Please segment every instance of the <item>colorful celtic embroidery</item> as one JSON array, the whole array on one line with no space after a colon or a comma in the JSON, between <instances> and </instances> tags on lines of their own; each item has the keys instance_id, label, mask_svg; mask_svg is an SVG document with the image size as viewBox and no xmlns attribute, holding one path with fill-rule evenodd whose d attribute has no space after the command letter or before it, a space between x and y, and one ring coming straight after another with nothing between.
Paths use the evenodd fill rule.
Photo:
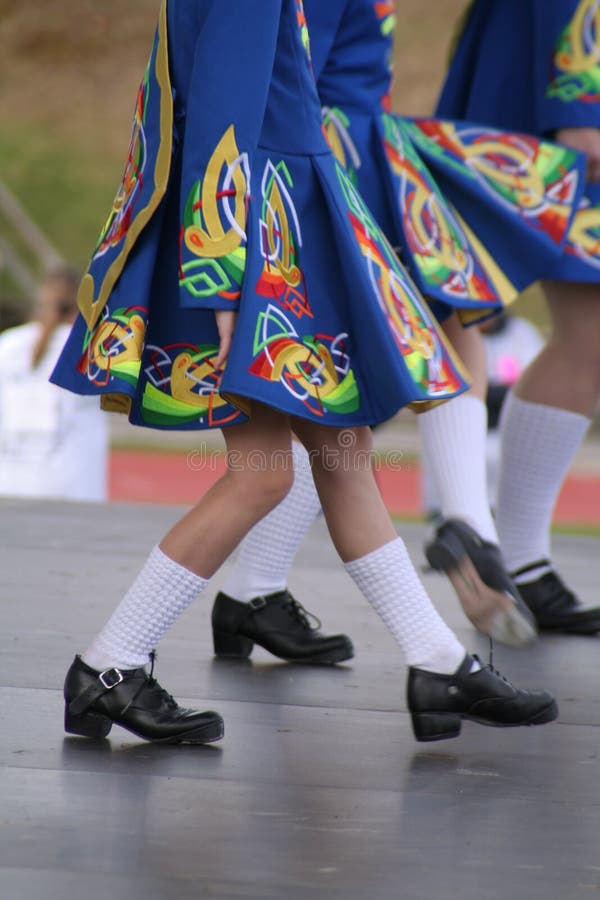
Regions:
<instances>
[{"instance_id":1,"label":"colorful celtic embroidery","mask_svg":"<svg viewBox=\"0 0 600 900\"><path fill-rule=\"evenodd\" d=\"M145 128L146 112L149 93L150 67L149 63L137 95L132 131L124 174L107 220L101 231L93 256L97 258L102 256L111 248L117 245L126 237L133 219L137 201L144 185L144 177L147 161L147 142Z\"/></svg>"},{"instance_id":2,"label":"colorful celtic embroidery","mask_svg":"<svg viewBox=\"0 0 600 900\"><path fill-rule=\"evenodd\" d=\"M352 138L350 128L350 119L342 110L336 107L323 107L322 112L324 133L330 147L336 159L344 168L354 185L358 187L358 171L362 165L360 156Z\"/></svg>"},{"instance_id":3,"label":"colorful celtic embroidery","mask_svg":"<svg viewBox=\"0 0 600 900\"><path fill-rule=\"evenodd\" d=\"M98 388L108 388L119 394L128 385L135 390L141 379L143 384L141 407L142 417L145 423L156 426L173 426L197 423L218 426L229 424L240 416L239 411L220 396L218 390L222 372L213 365L219 348L212 345L197 346L181 343L164 346L144 345L147 322L147 309L140 307L120 308L111 312L107 306L97 326L85 334L84 349L77 369Z\"/></svg>"},{"instance_id":4,"label":"colorful celtic embroidery","mask_svg":"<svg viewBox=\"0 0 600 900\"><path fill-rule=\"evenodd\" d=\"M275 300L283 309L291 311L297 318L313 315L308 302L304 277L300 264L300 252L302 245L302 234L298 215L291 194L293 180L285 163L281 161L275 166L270 160L265 167L261 182L262 205L259 224L261 251L264 262L262 272L256 286L256 292L261 296Z\"/></svg>"},{"instance_id":5,"label":"colorful celtic embroidery","mask_svg":"<svg viewBox=\"0 0 600 900\"><path fill-rule=\"evenodd\" d=\"M337 165L336 170L348 208L348 216L366 263L372 289L415 385L424 397L446 396L459 389L463 382L430 314L365 205L341 167Z\"/></svg>"},{"instance_id":6,"label":"colorful celtic embroidery","mask_svg":"<svg viewBox=\"0 0 600 900\"><path fill-rule=\"evenodd\" d=\"M546 93L549 98L557 99L566 103L576 101L590 103L600 102L600 0L581 0L571 20L559 37L552 62L553 76Z\"/></svg>"},{"instance_id":7,"label":"colorful celtic embroidery","mask_svg":"<svg viewBox=\"0 0 600 900\"><path fill-rule=\"evenodd\" d=\"M195 183L188 194L180 236L180 285L194 297L219 297L236 303L239 299L246 261L246 224L250 177L247 154L239 152L236 143L234 129L231 125L217 145L208 163L203 179Z\"/></svg>"},{"instance_id":8,"label":"colorful celtic embroidery","mask_svg":"<svg viewBox=\"0 0 600 900\"><path fill-rule=\"evenodd\" d=\"M300 32L302 43L308 57L309 61L311 61L310 41L306 17L302 0L296 0L296 9L297 21Z\"/></svg>"},{"instance_id":9,"label":"colorful celtic embroidery","mask_svg":"<svg viewBox=\"0 0 600 900\"><path fill-rule=\"evenodd\" d=\"M183 425L193 423L200 423L215 427L227 425L239 418L241 413L218 394L222 371L215 368L214 361L218 353L218 347L214 345L195 346L190 344L179 343L162 347L147 345L144 355L144 385L141 409L144 422L149 425Z\"/></svg>"},{"instance_id":10,"label":"colorful celtic embroidery","mask_svg":"<svg viewBox=\"0 0 600 900\"><path fill-rule=\"evenodd\" d=\"M391 95L393 75L393 38L397 22L395 7L395 2L387 0L375 0L373 8L378 21L381 34L386 40L387 46L386 55L386 59L389 75L389 79L386 91L382 95L379 100L382 112L391 113L392 105Z\"/></svg>"},{"instance_id":11,"label":"colorful celtic embroidery","mask_svg":"<svg viewBox=\"0 0 600 900\"><path fill-rule=\"evenodd\" d=\"M440 289L450 298L481 302L483 308L499 301L498 291L450 206L445 200L409 140L405 139L397 119L391 116L382 116L384 139L383 146L392 171L397 177L398 193L396 207L401 212L404 232L411 255L426 285L431 289Z\"/></svg>"},{"instance_id":12,"label":"colorful celtic embroidery","mask_svg":"<svg viewBox=\"0 0 600 900\"><path fill-rule=\"evenodd\" d=\"M461 125L439 120L418 120L410 125L410 134L425 155L477 182L509 211L522 218L535 221L540 231L558 245L562 242L569 222L572 202L577 193L579 174L575 165L576 155L574 151L527 136L501 132L470 125Z\"/></svg>"},{"instance_id":13,"label":"colorful celtic embroidery","mask_svg":"<svg viewBox=\"0 0 600 900\"><path fill-rule=\"evenodd\" d=\"M565 247L565 252L596 269L600 269L600 208L595 205L591 205L589 201L584 199L573 220Z\"/></svg>"},{"instance_id":14,"label":"colorful celtic embroidery","mask_svg":"<svg viewBox=\"0 0 600 900\"><path fill-rule=\"evenodd\" d=\"M77 368L90 382L100 387L107 387L114 378L121 379L131 385L135 385L139 376L140 363L147 323L148 313L144 307L121 307L112 312L106 307L97 325L93 329L86 332L82 354Z\"/></svg>"},{"instance_id":15,"label":"colorful celtic embroidery","mask_svg":"<svg viewBox=\"0 0 600 900\"><path fill-rule=\"evenodd\" d=\"M381 33L386 36L393 34L396 26L396 19L395 6L394 2L389 2L389 0L376 0L374 6L376 15L380 23Z\"/></svg>"},{"instance_id":16,"label":"colorful celtic embroidery","mask_svg":"<svg viewBox=\"0 0 600 900\"><path fill-rule=\"evenodd\" d=\"M360 398L347 347L348 334L340 334L335 336L319 334L301 337L290 319L277 307L270 305L258 317L254 337L253 352L254 360L249 370L253 375L282 384L291 395L305 406L313 415L322 416L328 411L340 414L346 414L359 409Z\"/></svg>"},{"instance_id":17,"label":"colorful celtic embroidery","mask_svg":"<svg viewBox=\"0 0 600 900\"><path fill-rule=\"evenodd\" d=\"M79 308L88 327L93 328L99 319L128 261L130 252L156 212L167 189L171 164L173 139L173 102L169 70L167 20L167 0L162 0L158 25L148 66L137 97L132 132L124 176L87 271L80 284L77 300Z\"/></svg>"},{"instance_id":18,"label":"colorful celtic embroidery","mask_svg":"<svg viewBox=\"0 0 600 900\"><path fill-rule=\"evenodd\" d=\"M267 161L261 182L262 203L259 223L263 269L256 285L256 293L272 301L258 314L253 343L253 361L248 371L255 376L282 384L291 395L315 415L322 416L328 411L344 414L356 410L360 404L357 385L351 369L347 346L348 334L300 336L288 314L297 319L313 316L308 300L300 259L302 236L299 219L292 196L293 180L286 164L282 160L277 164Z\"/></svg>"}]
</instances>

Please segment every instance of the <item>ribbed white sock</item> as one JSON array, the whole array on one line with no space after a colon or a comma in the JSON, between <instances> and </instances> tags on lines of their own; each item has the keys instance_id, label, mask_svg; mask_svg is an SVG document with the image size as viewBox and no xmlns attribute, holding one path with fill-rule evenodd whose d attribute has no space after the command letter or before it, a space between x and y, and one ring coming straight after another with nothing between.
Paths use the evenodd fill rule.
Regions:
<instances>
[{"instance_id":1,"label":"ribbed white sock","mask_svg":"<svg viewBox=\"0 0 600 900\"><path fill-rule=\"evenodd\" d=\"M472 395L462 395L421 414L417 417L427 469L433 479L443 517L461 519L477 531L481 538L497 544L498 537L492 516L487 491L486 452L487 412L484 402Z\"/></svg>"},{"instance_id":2,"label":"ribbed white sock","mask_svg":"<svg viewBox=\"0 0 600 900\"><path fill-rule=\"evenodd\" d=\"M437 613L417 575L402 539L397 538L365 556L345 564L345 569L397 641L404 653L408 665L443 674L450 674L456 671L464 659L466 651L455 635Z\"/></svg>"},{"instance_id":3,"label":"ribbed white sock","mask_svg":"<svg viewBox=\"0 0 600 900\"><path fill-rule=\"evenodd\" d=\"M550 530L553 510L561 487L575 453L580 445L591 421L583 415L566 410L525 401L511 393L505 401L500 425L502 442L496 516L501 548L509 571L513 571L536 561L550 557ZM529 581L544 573L540 571L527 573L520 581Z\"/></svg>"},{"instance_id":4,"label":"ribbed white sock","mask_svg":"<svg viewBox=\"0 0 600 900\"><path fill-rule=\"evenodd\" d=\"M292 447L294 470L294 481L291 489L283 501L255 526L241 543L233 569L223 588L224 593L241 602L249 602L252 598L283 590L287 587L288 574L300 545L320 509L320 502L314 483L308 454L303 446L294 441Z\"/></svg>"},{"instance_id":5,"label":"ribbed white sock","mask_svg":"<svg viewBox=\"0 0 600 900\"><path fill-rule=\"evenodd\" d=\"M178 617L202 591L208 581L173 561L157 545L151 552L142 569L106 624L82 656L83 661L93 668L101 671L110 667L129 669L146 665L151 652Z\"/></svg>"}]
</instances>

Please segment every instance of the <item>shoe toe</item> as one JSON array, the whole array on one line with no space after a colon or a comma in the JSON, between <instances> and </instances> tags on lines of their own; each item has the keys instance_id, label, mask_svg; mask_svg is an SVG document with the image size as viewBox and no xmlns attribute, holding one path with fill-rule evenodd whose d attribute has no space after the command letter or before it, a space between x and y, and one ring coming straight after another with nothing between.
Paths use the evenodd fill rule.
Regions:
<instances>
[{"instance_id":1,"label":"shoe toe","mask_svg":"<svg viewBox=\"0 0 600 900\"><path fill-rule=\"evenodd\" d=\"M499 643L514 647L522 647L530 644L537 639L537 631L530 618L523 615L517 606L513 605L510 609L497 612L492 621L489 636Z\"/></svg>"}]
</instances>

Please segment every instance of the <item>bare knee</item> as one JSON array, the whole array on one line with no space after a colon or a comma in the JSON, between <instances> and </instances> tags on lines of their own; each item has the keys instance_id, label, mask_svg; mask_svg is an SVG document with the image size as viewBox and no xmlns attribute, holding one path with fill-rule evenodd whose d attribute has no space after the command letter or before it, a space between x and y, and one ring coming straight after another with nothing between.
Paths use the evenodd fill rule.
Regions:
<instances>
[{"instance_id":1,"label":"bare knee","mask_svg":"<svg viewBox=\"0 0 600 900\"><path fill-rule=\"evenodd\" d=\"M263 516L284 499L293 484L294 476L293 454L291 448L291 430L288 418L261 404L254 404L251 421L241 426L233 426L224 432L227 446L227 476L235 503L252 510L257 517Z\"/></svg>"},{"instance_id":2,"label":"bare knee","mask_svg":"<svg viewBox=\"0 0 600 900\"><path fill-rule=\"evenodd\" d=\"M307 446L315 479L319 481L325 477L329 483L338 483L343 484L347 478L351 478L359 472L371 469L372 459L372 437L371 430L366 427L344 429L335 429L329 428L319 433L320 440L309 441Z\"/></svg>"},{"instance_id":3,"label":"bare knee","mask_svg":"<svg viewBox=\"0 0 600 900\"><path fill-rule=\"evenodd\" d=\"M573 360L578 369L583 365L589 368L600 365L600 286L596 285L551 282L543 284L547 299L552 323L552 332L549 344Z\"/></svg>"},{"instance_id":4,"label":"bare knee","mask_svg":"<svg viewBox=\"0 0 600 900\"><path fill-rule=\"evenodd\" d=\"M291 488L294 480L293 466L266 467L265 468L247 466L239 470L230 469L228 475L234 483L236 501L252 509L261 516L265 515L283 501Z\"/></svg>"},{"instance_id":5,"label":"bare knee","mask_svg":"<svg viewBox=\"0 0 600 900\"><path fill-rule=\"evenodd\" d=\"M277 505L286 497L292 486L294 481L294 476L293 465L283 466L279 468L272 469L261 478L259 487L261 494L265 497L265 501L271 509Z\"/></svg>"}]
</instances>

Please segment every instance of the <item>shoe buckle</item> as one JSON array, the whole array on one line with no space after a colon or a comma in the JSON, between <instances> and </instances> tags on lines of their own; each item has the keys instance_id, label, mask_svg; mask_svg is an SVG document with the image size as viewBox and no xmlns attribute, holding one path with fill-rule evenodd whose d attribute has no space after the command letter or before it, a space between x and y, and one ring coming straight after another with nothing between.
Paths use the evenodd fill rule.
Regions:
<instances>
[{"instance_id":1,"label":"shoe buckle","mask_svg":"<svg viewBox=\"0 0 600 900\"><path fill-rule=\"evenodd\" d=\"M111 668L100 673L98 677L103 686L109 691L124 681L124 677L121 671L116 668Z\"/></svg>"},{"instance_id":2,"label":"shoe buckle","mask_svg":"<svg viewBox=\"0 0 600 900\"><path fill-rule=\"evenodd\" d=\"M267 605L267 599L263 596L256 596L249 601L248 605L254 610L259 610L265 608Z\"/></svg>"}]
</instances>

